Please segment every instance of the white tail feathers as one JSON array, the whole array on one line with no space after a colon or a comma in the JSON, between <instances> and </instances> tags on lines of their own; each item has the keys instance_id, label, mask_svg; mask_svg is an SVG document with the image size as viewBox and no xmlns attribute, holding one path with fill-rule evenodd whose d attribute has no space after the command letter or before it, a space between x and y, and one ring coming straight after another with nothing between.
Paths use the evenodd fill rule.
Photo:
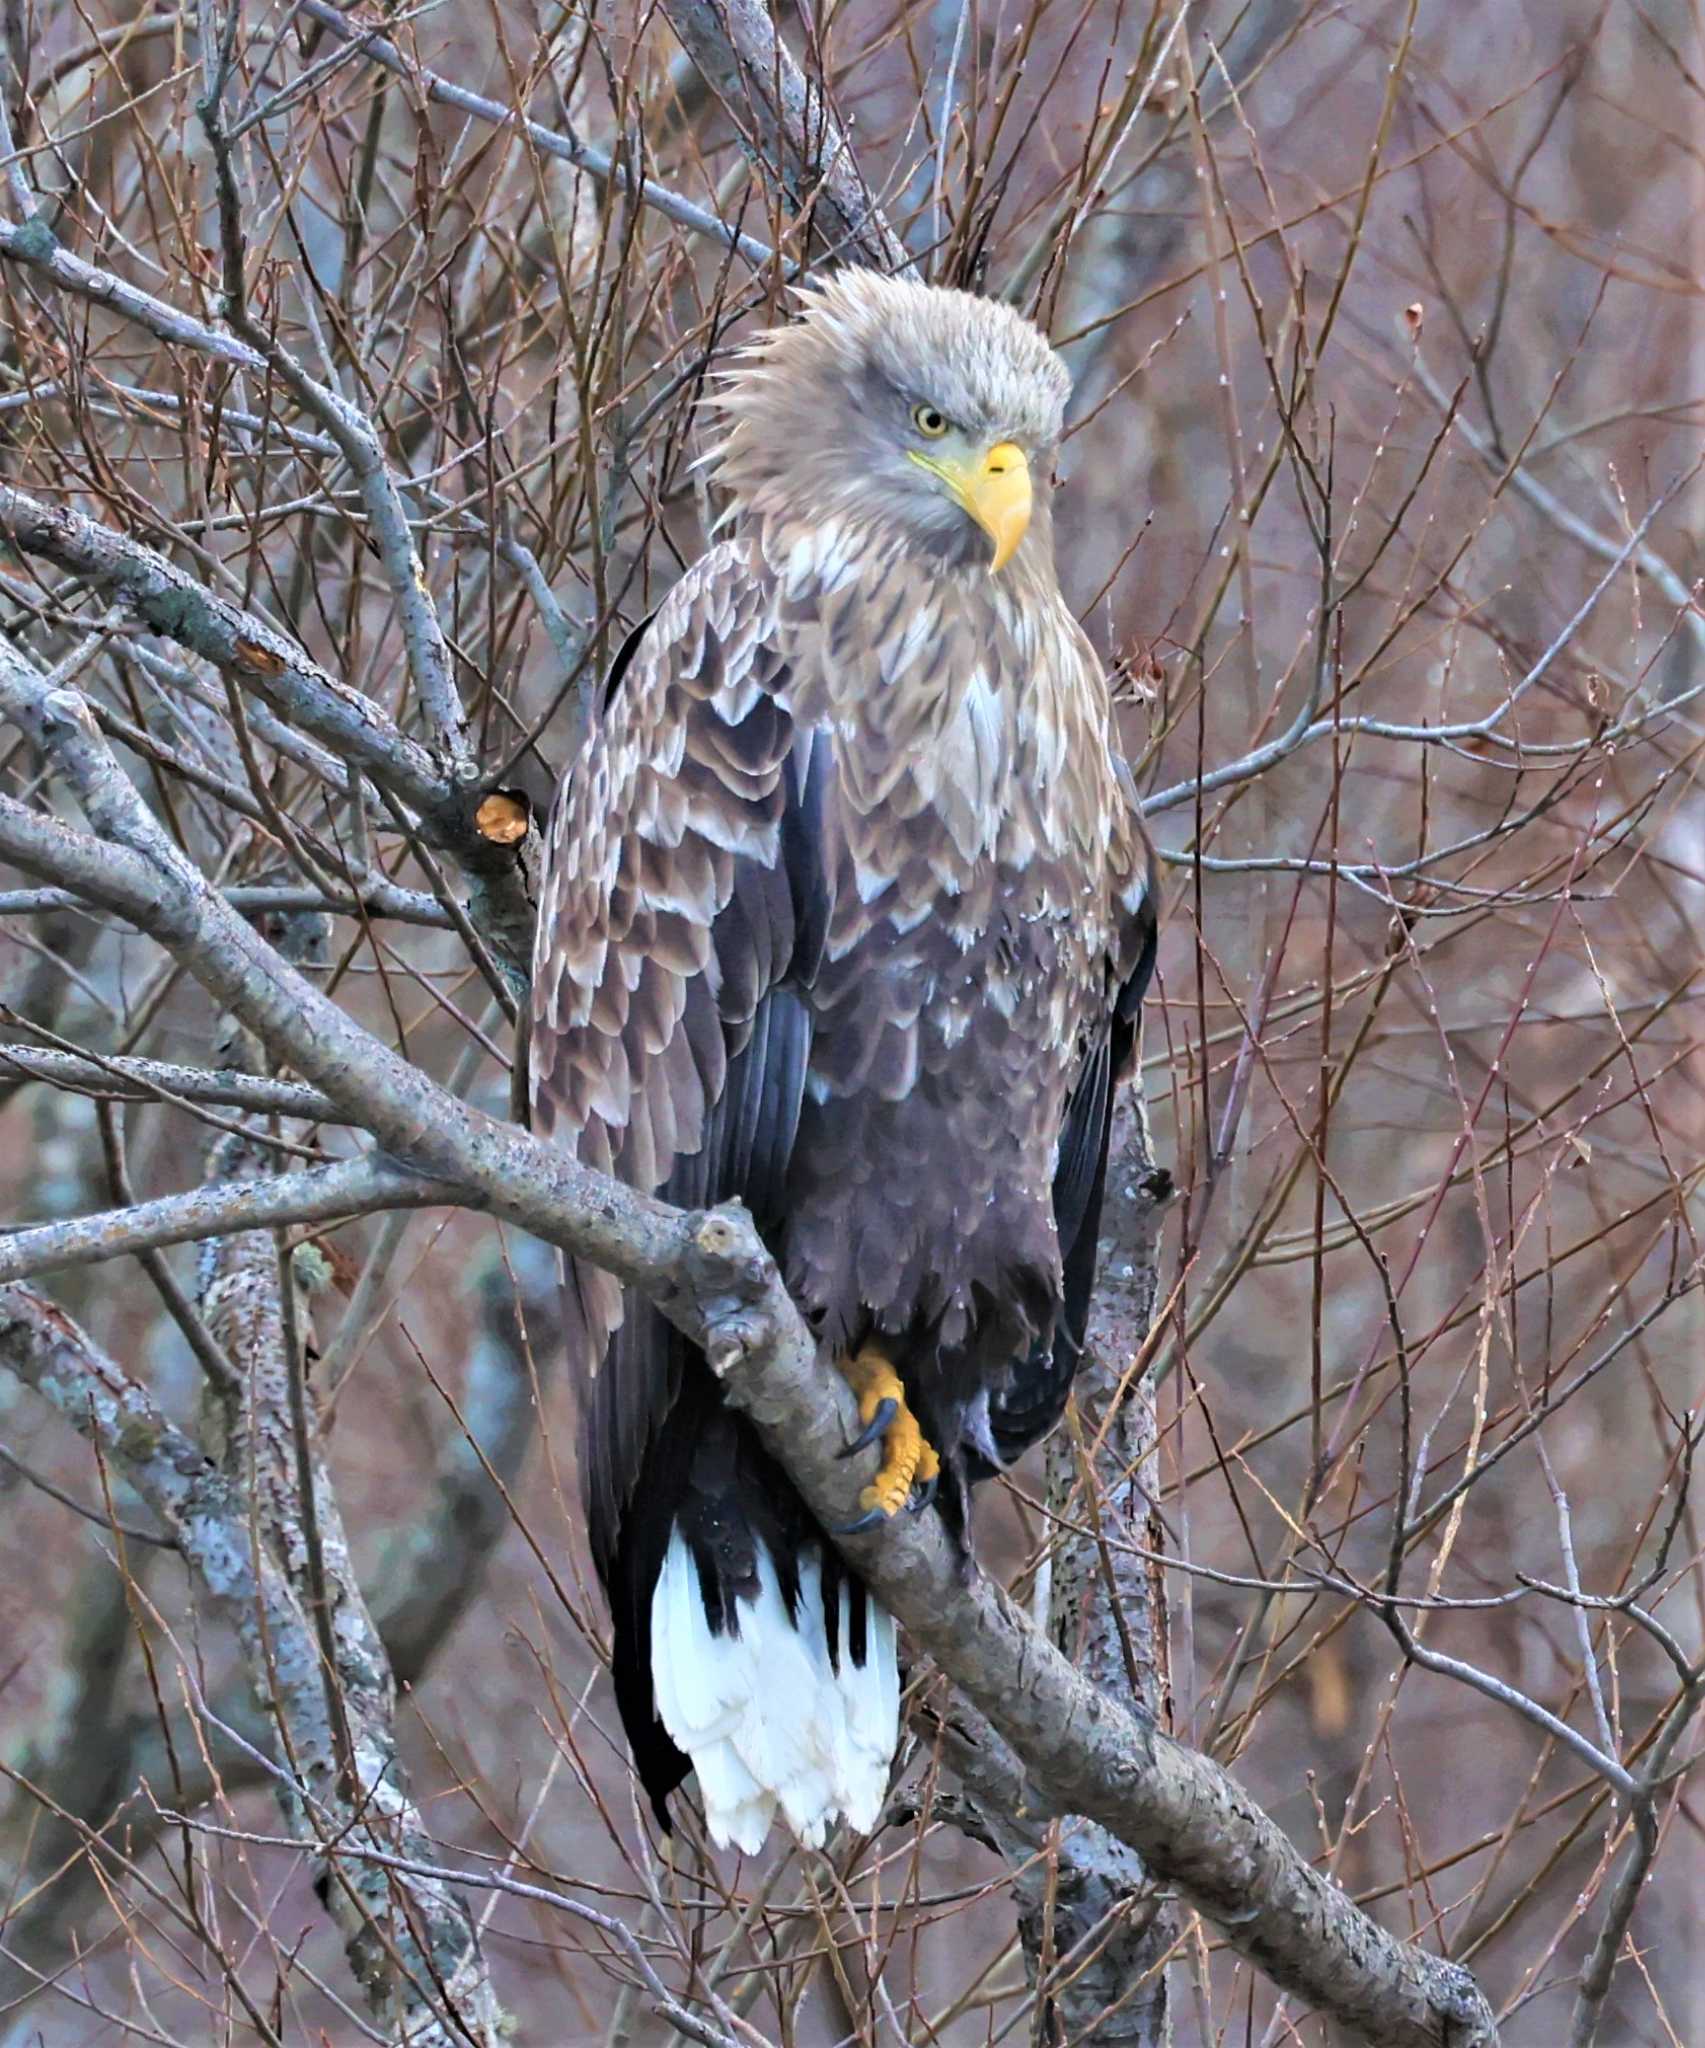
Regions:
<instances>
[{"instance_id":1,"label":"white tail feathers","mask_svg":"<svg viewBox=\"0 0 1705 2048\"><path fill-rule=\"evenodd\" d=\"M873 1602L869 1604L865 1663L855 1667L849 1652L850 1589L840 1589L839 1671L831 1665L825 1632L819 1559L814 1549L800 1554L797 1617L789 1619L772 1558L758 1545L759 1596L739 1603L739 1636L710 1633L692 1554L678 1530L672 1533L652 1602L652 1677L659 1716L672 1739L693 1760L710 1833L717 1844L757 1853L778 1807L800 1842L818 1848L837 1814L863 1832L876 1826L897 1738L899 1689L894 1621Z\"/></svg>"}]
</instances>

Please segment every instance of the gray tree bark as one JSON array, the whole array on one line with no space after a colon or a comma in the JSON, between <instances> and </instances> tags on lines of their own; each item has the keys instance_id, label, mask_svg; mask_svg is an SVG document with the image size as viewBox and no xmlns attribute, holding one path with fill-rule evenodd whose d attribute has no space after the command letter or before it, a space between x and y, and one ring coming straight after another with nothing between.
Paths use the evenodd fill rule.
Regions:
<instances>
[{"instance_id":1,"label":"gray tree bark","mask_svg":"<svg viewBox=\"0 0 1705 2048\"><path fill-rule=\"evenodd\" d=\"M1134 1084L1116 1108L1096 1296L1070 1414L1047 1448L1047 1504L1055 1518L1048 1625L1053 1643L1105 1694L1164 1728L1170 1716L1165 1582L1159 1569L1123 1545L1160 1549L1153 1505L1157 1472L1155 1414L1149 1394L1129 1376L1150 1324L1158 1291L1160 1235L1170 1181L1154 1164L1140 1093ZM1065 2048L1165 2048L1171 2037L1165 1960L1176 1930L1138 1851L1095 1822L1063 1823L1061 1853L1019 1879L1019 1928L1031 1981L1038 1989L1038 2040Z\"/></svg>"},{"instance_id":2,"label":"gray tree bark","mask_svg":"<svg viewBox=\"0 0 1705 2048\"><path fill-rule=\"evenodd\" d=\"M696 1341L827 1527L847 1524L873 1456L842 1460L852 1412L851 1394L820 1366L816 1347L742 1210L688 1216L580 1167L550 1147L456 1099L376 1040L278 955L167 839L106 747L85 704L0 644L0 708L65 779L100 839L0 797L0 850L33 876L85 890L167 946L281 1061L336 1099L441 1200L499 1215L639 1286ZM1486 2048L1498 2038L1494 2016L1467 1971L1385 1931L1307 1861L1229 1775L1099 1689L1032 1628L1000 1589L964 1569L935 1517L844 1540L851 1559L879 1597L1009 1744L1035 1788L1019 1803L1049 1817L1080 1813L1108 1828L1225 1931L1232 1946L1271 1977L1384 2048ZM189 1445L161 1463L162 1425L149 1414L134 1482L189 1546L211 1526L190 1497L208 1484ZM0 1358L93 1428L82 1378L39 1369L27 1341ZM224 1604L244 1650L255 1640L254 1602L277 1597L251 1574ZM148 1400L139 1387L105 1384L112 1442L139 1443L124 1411ZM0 1266L23 1278L17 1238L0 1251ZM107 1232L107 1256L130 1249L117 1225ZM206 1508L221 1530L230 1528L229 1501ZM291 1710L312 1713L313 1700L297 1685ZM36 1270L54 1259L36 1231Z\"/></svg>"},{"instance_id":3,"label":"gray tree bark","mask_svg":"<svg viewBox=\"0 0 1705 2048\"><path fill-rule=\"evenodd\" d=\"M663 11L694 64L730 116L747 154L794 214L813 218L832 261L860 263L897 273L911 262L904 244L888 224L863 177L820 81L805 74L777 34L771 14L756 0L663 0Z\"/></svg>"}]
</instances>

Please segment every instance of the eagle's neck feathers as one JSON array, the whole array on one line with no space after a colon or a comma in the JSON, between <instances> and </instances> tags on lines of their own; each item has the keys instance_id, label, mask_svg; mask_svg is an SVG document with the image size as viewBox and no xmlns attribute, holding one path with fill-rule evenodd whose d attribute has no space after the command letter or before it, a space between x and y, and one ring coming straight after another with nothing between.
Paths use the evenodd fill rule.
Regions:
<instances>
[{"instance_id":1,"label":"eagle's neck feathers","mask_svg":"<svg viewBox=\"0 0 1705 2048\"><path fill-rule=\"evenodd\" d=\"M852 519L785 515L737 518L734 532L751 566L772 584L777 644L790 669L789 693L798 712L834 727L845 772L870 804L934 809L966 864L993 857L1024 865L1036 851L1066 852L1091 821L1123 807L1112 784L1110 699L1102 667L1059 590L1045 513L1005 570L995 576L981 560L959 568L914 555L898 537Z\"/></svg>"}]
</instances>

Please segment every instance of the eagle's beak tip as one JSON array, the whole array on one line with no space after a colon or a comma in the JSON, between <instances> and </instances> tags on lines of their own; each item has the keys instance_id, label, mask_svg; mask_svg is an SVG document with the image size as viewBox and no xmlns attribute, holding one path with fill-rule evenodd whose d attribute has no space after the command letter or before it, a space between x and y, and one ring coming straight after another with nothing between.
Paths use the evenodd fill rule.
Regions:
<instances>
[{"instance_id":1,"label":"eagle's beak tip","mask_svg":"<svg viewBox=\"0 0 1705 2048\"><path fill-rule=\"evenodd\" d=\"M981 458L966 462L933 458L918 451L909 451L910 459L941 481L956 504L978 524L994 545L989 571L997 574L1012 560L1028 528L1033 506L1031 474L1027 455L1015 442L1001 442L988 449Z\"/></svg>"},{"instance_id":2,"label":"eagle's beak tip","mask_svg":"<svg viewBox=\"0 0 1705 2048\"><path fill-rule=\"evenodd\" d=\"M1014 556L1028 528L1033 504L1031 477L1027 456L1015 443L1003 442L988 450L966 494L967 508L995 544L990 573L1000 573Z\"/></svg>"}]
</instances>

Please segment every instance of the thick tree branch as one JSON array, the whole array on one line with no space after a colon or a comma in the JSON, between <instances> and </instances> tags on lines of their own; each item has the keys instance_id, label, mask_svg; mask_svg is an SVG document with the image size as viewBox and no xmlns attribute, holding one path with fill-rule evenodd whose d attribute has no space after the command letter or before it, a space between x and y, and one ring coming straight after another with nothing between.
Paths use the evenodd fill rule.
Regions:
<instances>
[{"instance_id":1,"label":"thick tree branch","mask_svg":"<svg viewBox=\"0 0 1705 2048\"><path fill-rule=\"evenodd\" d=\"M0 1046L0 1077L11 1076L112 1099L179 1102L233 1107L263 1113L271 1112L315 1122L341 1122L341 1114L323 1093L294 1082L127 1056L101 1060L60 1050L10 1043Z\"/></svg>"},{"instance_id":2,"label":"thick tree branch","mask_svg":"<svg viewBox=\"0 0 1705 2048\"><path fill-rule=\"evenodd\" d=\"M682 1213L601 1176L450 1095L421 1071L382 1045L278 956L167 841L88 724L73 693L57 692L36 724L42 738L52 729L59 764L81 752L77 735L91 743L80 792L92 813L151 848L148 857L80 835L8 798L0 797L0 855L33 872L75 880L93 899L119 911L177 955L210 993L259 1035L278 1059L312 1078L345 1119L377 1136L390 1161L351 1162L294 1175L276 1220L308 1220L303 1205L345 1215L342 1188L366 1184L365 1174L413 1176L385 1182L404 1207L443 1204L480 1208L599 1263L653 1294L672 1296L691 1236ZM164 1211L156 1243L250 1226L258 1214L244 1193L229 1214L210 1205L193 1220L184 1206ZM124 1212L70 1222L72 1232L120 1230ZM0 706L6 706L8 680L25 671L0 643ZM121 1256L133 1246L111 1235L99 1257ZM71 1263L80 1262L84 1239L73 1238ZM161 1199L191 1205L197 1196Z\"/></svg>"},{"instance_id":3,"label":"thick tree branch","mask_svg":"<svg viewBox=\"0 0 1705 2048\"><path fill-rule=\"evenodd\" d=\"M60 289L113 310L165 342L186 347L238 367L264 370L264 359L244 343L153 297L113 273L79 259L56 238L47 220L38 213L21 223L0 219L0 255L25 265Z\"/></svg>"},{"instance_id":4,"label":"thick tree branch","mask_svg":"<svg viewBox=\"0 0 1705 2048\"><path fill-rule=\"evenodd\" d=\"M1036 1632L1003 1590L973 1571L967 1576L939 1523L927 1517L897 1523L844 1545L875 1593L1011 1745L1057 1813L1086 1815L1136 1850L1153 1878L1176 1889L1270 1977L1379 2048L1487 2048L1498 2039L1494 2016L1467 1971L1384 1932L1306 1860L1226 1771L1109 1699ZM729 1399L750 1417L825 1525L843 1524L855 1515L858 1477L836 1456L851 1410L808 1344L733 1308L710 1350ZM732 1227L713 1218L733 1249L740 1241Z\"/></svg>"},{"instance_id":5,"label":"thick tree branch","mask_svg":"<svg viewBox=\"0 0 1705 2048\"><path fill-rule=\"evenodd\" d=\"M329 895L308 885L240 885L225 890L226 901L246 912L310 910L336 915L388 920L439 930L455 929L454 920L436 899L422 892L404 889L374 874L364 880L358 895ZM71 908L86 915L86 905L70 891L43 888L0 892L0 916L49 915Z\"/></svg>"},{"instance_id":6,"label":"thick tree branch","mask_svg":"<svg viewBox=\"0 0 1705 2048\"><path fill-rule=\"evenodd\" d=\"M0 1238L0 1283L109 1260L146 1250L281 1225L331 1222L395 1208L417 1208L467 1202L457 1184L432 1182L378 1158L365 1157L258 1179L215 1181L177 1194L89 1215L21 1229Z\"/></svg>"},{"instance_id":7,"label":"thick tree branch","mask_svg":"<svg viewBox=\"0 0 1705 2048\"><path fill-rule=\"evenodd\" d=\"M826 1526L850 1521L869 1458L842 1462L852 1397L820 1366L815 1346L742 1211L687 1217L604 1178L460 1102L376 1041L293 970L233 912L159 828L117 766L75 692L54 689L16 656L0 650L0 706L67 779L115 860L105 888L285 1062L365 1122L396 1160L639 1287L703 1346L736 1405L750 1414ZM1387 1934L1307 1862L1225 1771L1107 1699L1032 1629L1001 1590L962 1567L933 1516L848 1543L870 1585L1017 1751L1059 1812L1086 1814L1138 1851L1149 1871L1222 1926L1231 1945L1278 1981L1384 2048L1487 2048L1497 2038L1492 2014L1467 1973ZM0 852L29 868L43 863L39 815L10 800L0 804Z\"/></svg>"},{"instance_id":8,"label":"thick tree branch","mask_svg":"<svg viewBox=\"0 0 1705 2048\"><path fill-rule=\"evenodd\" d=\"M49 1301L22 1286L0 1288L0 1363L39 1392L120 1469L175 1536L181 1554L236 1637L251 1679L283 1729L290 1770L281 1776L282 1806L296 1839L316 1848L333 1841L383 1856L423 1857L430 1845L414 1809L399 1786L387 1711L347 1686L357 1783L347 1784L315 1634L277 1562L252 1542L244 1494L167 1418L146 1392ZM371 2000L396 2040L419 2048L498 2048L502 2027L470 1916L453 1889L443 1881L340 1860L337 1893Z\"/></svg>"},{"instance_id":9,"label":"thick tree branch","mask_svg":"<svg viewBox=\"0 0 1705 2048\"><path fill-rule=\"evenodd\" d=\"M0 797L0 854L43 878L70 885L128 918L178 957L215 999L262 1039L277 1060L320 1087L350 1121L369 1130L393 1162L442 1187L428 1198L484 1208L665 1298L673 1297L692 1240L681 1213L602 1177L445 1092L426 1074L381 1044L278 955L168 839L115 761L76 692L57 690L0 640L0 712L23 729L73 789L100 838L93 840L9 798Z\"/></svg>"},{"instance_id":10,"label":"thick tree branch","mask_svg":"<svg viewBox=\"0 0 1705 2048\"><path fill-rule=\"evenodd\" d=\"M833 259L898 272L910 267L908 251L888 224L857 166L847 136L831 110L819 80L808 78L777 34L771 15L757 0L663 0L663 9L682 44L733 121L750 158L795 214L810 213Z\"/></svg>"}]
</instances>

